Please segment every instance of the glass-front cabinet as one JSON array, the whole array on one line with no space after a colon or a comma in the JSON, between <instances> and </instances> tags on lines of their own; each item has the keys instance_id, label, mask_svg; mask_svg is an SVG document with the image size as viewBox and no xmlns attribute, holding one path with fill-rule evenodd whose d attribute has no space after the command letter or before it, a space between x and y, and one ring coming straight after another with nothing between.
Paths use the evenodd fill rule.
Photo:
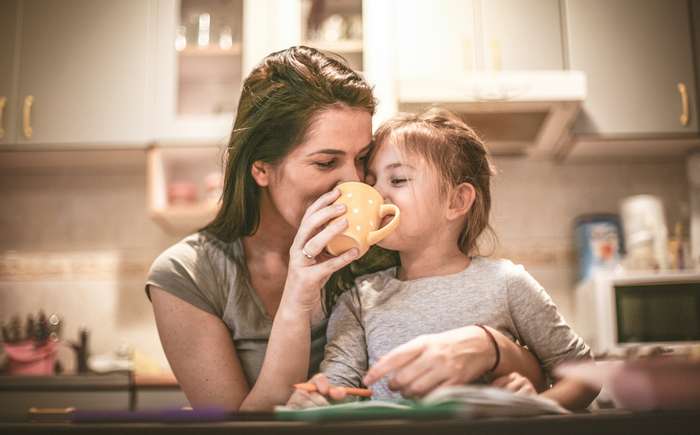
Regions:
<instances>
[{"instance_id":1,"label":"glass-front cabinet","mask_svg":"<svg viewBox=\"0 0 700 435\"><path fill-rule=\"evenodd\" d=\"M301 0L302 16L302 44L342 56L350 65L354 69L363 71L363 29L362 0Z\"/></svg>"},{"instance_id":2,"label":"glass-front cabinet","mask_svg":"<svg viewBox=\"0 0 700 435\"><path fill-rule=\"evenodd\" d=\"M159 0L158 5L158 17L156 77L156 106L159 117L155 143L164 145L181 143L195 145L200 142L209 145L225 144L231 129L240 93L243 73L244 0Z\"/></svg>"}]
</instances>

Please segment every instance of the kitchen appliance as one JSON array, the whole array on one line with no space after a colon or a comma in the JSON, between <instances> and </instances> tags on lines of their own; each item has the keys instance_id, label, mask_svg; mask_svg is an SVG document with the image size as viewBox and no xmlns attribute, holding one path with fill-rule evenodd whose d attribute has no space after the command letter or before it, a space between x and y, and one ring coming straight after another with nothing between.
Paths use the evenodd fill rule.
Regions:
<instances>
[{"instance_id":1,"label":"kitchen appliance","mask_svg":"<svg viewBox=\"0 0 700 435\"><path fill-rule=\"evenodd\" d=\"M621 213L627 252L627 257L624 265L627 270L668 270L668 234L663 205L660 199L652 195L635 195L624 199L621 203L620 209Z\"/></svg>"},{"instance_id":2,"label":"kitchen appliance","mask_svg":"<svg viewBox=\"0 0 700 435\"><path fill-rule=\"evenodd\" d=\"M671 351L689 348L700 344L700 272L684 272L644 273L629 272L621 273L595 272L590 279L580 283L575 290L575 329L590 346L596 354L607 353L615 354L636 346L659 346L666 347Z\"/></svg>"}]
</instances>

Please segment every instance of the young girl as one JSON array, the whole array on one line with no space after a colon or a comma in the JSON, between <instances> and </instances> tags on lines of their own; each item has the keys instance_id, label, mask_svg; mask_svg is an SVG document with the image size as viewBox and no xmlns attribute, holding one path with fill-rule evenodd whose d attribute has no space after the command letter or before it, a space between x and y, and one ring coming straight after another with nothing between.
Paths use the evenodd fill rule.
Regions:
<instances>
[{"instance_id":1,"label":"young girl","mask_svg":"<svg viewBox=\"0 0 700 435\"><path fill-rule=\"evenodd\" d=\"M312 379L320 391L335 399L343 397L341 389L329 389L328 385L356 387L371 384L374 398L396 398L405 395L421 395L449 382L435 371L421 365L427 358L416 357L410 370L427 373L399 391L384 376L390 371L385 359L389 352L414 338L470 325L484 329L486 325L527 346L550 377L553 368L566 361L592 359L590 349L566 323L547 293L523 267L506 260L495 260L477 255L477 239L491 229L488 220L491 203L490 182L493 172L484 145L474 131L456 116L442 109L432 109L421 115L401 115L385 123L376 133L375 146L369 161L368 179L387 201L399 206L402 216L398 229L380 243L381 247L397 251L400 256L400 266L357 278L355 286L340 297L329 321L327 333L328 341L320 374ZM552 387L540 393L571 409L586 407L599 393L573 380L557 379ZM494 385L521 392L538 394L526 378L515 374L495 380ZM319 394L296 390L288 403L291 407L327 403ZM400 369L393 378L401 378Z\"/></svg>"}]
</instances>

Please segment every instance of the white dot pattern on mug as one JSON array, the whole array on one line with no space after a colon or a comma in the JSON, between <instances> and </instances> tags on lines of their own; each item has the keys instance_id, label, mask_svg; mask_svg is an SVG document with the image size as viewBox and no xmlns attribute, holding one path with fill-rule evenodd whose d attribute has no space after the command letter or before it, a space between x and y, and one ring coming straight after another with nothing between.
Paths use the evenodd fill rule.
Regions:
<instances>
[{"instance_id":1,"label":"white dot pattern on mug","mask_svg":"<svg viewBox=\"0 0 700 435\"><path fill-rule=\"evenodd\" d=\"M371 199L368 200L368 201L370 205L374 203L375 202Z\"/></svg>"},{"instance_id":2,"label":"white dot pattern on mug","mask_svg":"<svg viewBox=\"0 0 700 435\"><path fill-rule=\"evenodd\" d=\"M357 225L356 227L357 231L361 231L361 225Z\"/></svg>"},{"instance_id":3,"label":"white dot pattern on mug","mask_svg":"<svg viewBox=\"0 0 700 435\"><path fill-rule=\"evenodd\" d=\"M347 197L350 198L352 198L353 195L352 192L348 192L350 193L347 193Z\"/></svg>"},{"instance_id":4,"label":"white dot pattern on mug","mask_svg":"<svg viewBox=\"0 0 700 435\"><path fill-rule=\"evenodd\" d=\"M358 208L354 208L353 211L353 213L357 214L359 213L359 209Z\"/></svg>"}]
</instances>

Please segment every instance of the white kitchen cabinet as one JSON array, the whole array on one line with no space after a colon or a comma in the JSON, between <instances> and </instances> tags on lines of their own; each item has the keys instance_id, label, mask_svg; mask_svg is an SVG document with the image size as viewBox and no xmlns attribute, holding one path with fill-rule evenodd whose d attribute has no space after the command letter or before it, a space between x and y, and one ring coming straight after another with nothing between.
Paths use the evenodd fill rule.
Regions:
<instances>
[{"instance_id":1,"label":"white kitchen cabinet","mask_svg":"<svg viewBox=\"0 0 700 435\"><path fill-rule=\"evenodd\" d=\"M411 79L441 75L459 75L475 71L563 69L563 63L559 1L554 0L410 0L397 2L396 21L399 79Z\"/></svg>"},{"instance_id":2,"label":"white kitchen cabinet","mask_svg":"<svg viewBox=\"0 0 700 435\"><path fill-rule=\"evenodd\" d=\"M413 79L448 74L461 74L477 69L476 52L474 6L474 0L404 0L396 3L395 28L396 32L398 79Z\"/></svg>"},{"instance_id":3,"label":"white kitchen cabinet","mask_svg":"<svg viewBox=\"0 0 700 435\"><path fill-rule=\"evenodd\" d=\"M19 0L5 0L0 3L0 145L14 142L16 131L15 126L17 102L16 89L14 85L16 81L15 60L16 47L17 16L19 9Z\"/></svg>"},{"instance_id":4,"label":"white kitchen cabinet","mask_svg":"<svg viewBox=\"0 0 700 435\"><path fill-rule=\"evenodd\" d=\"M481 17L483 57L482 64L486 70L560 70L564 68L561 27L560 0L479 0L477 4L481 11L476 15Z\"/></svg>"},{"instance_id":5,"label":"white kitchen cabinet","mask_svg":"<svg viewBox=\"0 0 700 435\"><path fill-rule=\"evenodd\" d=\"M588 95L574 130L574 134L613 137L659 137L663 139L676 135L692 134L697 135L698 129L696 95L688 4L687 0L565 0L565 9L569 68L586 72L588 80Z\"/></svg>"},{"instance_id":6,"label":"white kitchen cabinet","mask_svg":"<svg viewBox=\"0 0 700 435\"><path fill-rule=\"evenodd\" d=\"M154 1L134 0L113 1L109 0L25 0L19 2L18 27L19 49L14 58L18 73L12 85L17 91L18 101L7 108L16 111L16 137L14 148L23 149L59 145L84 147L123 146L143 146L149 137L149 114L152 101L148 67L151 54L150 34L154 7Z\"/></svg>"}]
</instances>

